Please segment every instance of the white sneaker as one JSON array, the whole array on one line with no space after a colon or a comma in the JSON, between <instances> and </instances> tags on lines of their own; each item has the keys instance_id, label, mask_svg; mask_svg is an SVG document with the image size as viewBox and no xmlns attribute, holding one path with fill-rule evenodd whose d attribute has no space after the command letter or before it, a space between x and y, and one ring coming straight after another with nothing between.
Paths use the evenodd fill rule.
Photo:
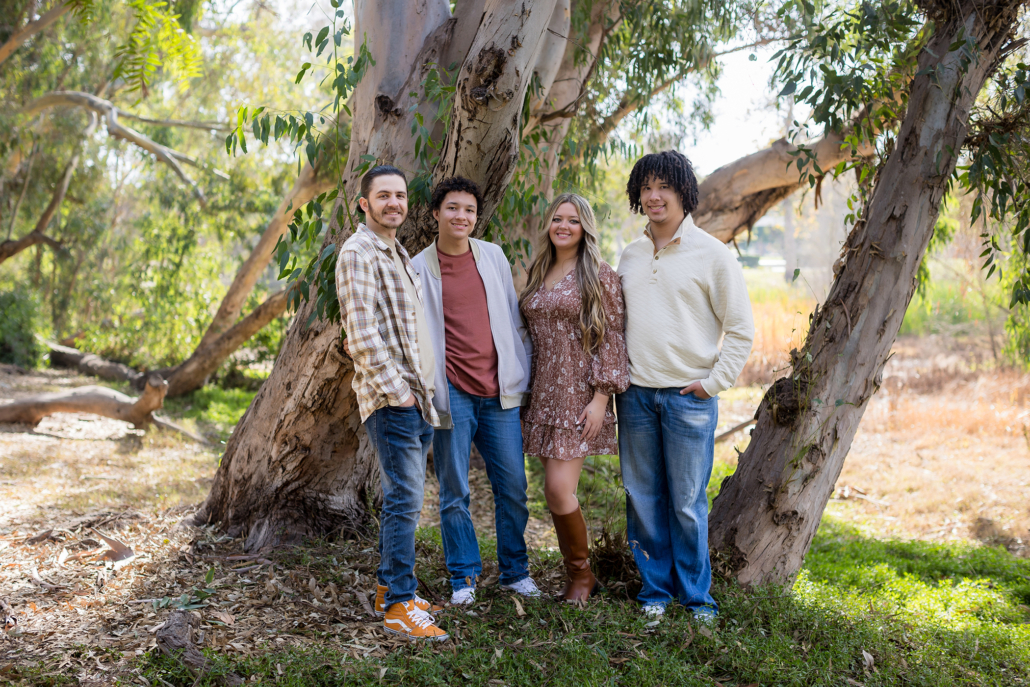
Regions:
<instances>
[{"instance_id":1,"label":"white sneaker","mask_svg":"<svg viewBox=\"0 0 1030 687\"><path fill-rule=\"evenodd\" d=\"M645 616L652 619L657 620L661 619L665 613L665 607L663 604L648 604L644 605L642 610Z\"/></svg>"},{"instance_id":2,"label":"white sneaker","mask_svg":"<svg viewBox=\"0 0 1030 687\"><path fill-rule=\"evenodd\" d=\"M709 610L699 610L693 612L693 619L698 622L709 627L713 627L716 622L716 614Z\"/></svg>"},{"instance_id":3,"label":"white sneaker","mask_svg":"<svg viewBox=\"0 0 1030 687\"><path fill-rule=\"evenodd\" d=\"M454 592L450 600L450 604L453 606L472 606L475 602L475 587L466 587Z\"/></svg>"},{"instance_id":4,"label":"white sneaker","mask_svg":"<svg viewBox=\"0 0 1030 687\"><path fill-rule=\"evenodd\" d=\"M533 598L539 597L543 594L531 577L527 577L517 582L509 585L501 585L501 589L512 590L524 597Z\"/></svg>"}]
</instances>

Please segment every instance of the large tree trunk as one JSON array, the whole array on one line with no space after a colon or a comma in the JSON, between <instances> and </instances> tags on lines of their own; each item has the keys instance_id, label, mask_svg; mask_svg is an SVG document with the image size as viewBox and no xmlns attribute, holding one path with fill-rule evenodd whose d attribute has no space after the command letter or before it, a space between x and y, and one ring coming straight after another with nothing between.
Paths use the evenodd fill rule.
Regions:
<instances>
[{"instance_id":1,"label":"large tree trunk","mask_svg":"<svg viewBox=\"0 0 1030 687\"><path fill-rule=\"evenodd\" d=\"M716 566L746 585L791 582L799 570L869 400L880 385L883 368L913 293L915 274L925 252L965 134L969 112L1015 22L1019 2L979 3L967 0L942 8L937 31L919 57L920 74L911 83L909 104L897 138L896 148L882 169L862 218L852 231L844 247L844 264L824 304L813 313L808 338L800 352L792 352L793 374L774 383L759 407L757 426L733 476L725 480L710 517L710 545ZM982 52L964 71L960 65L961 53L948 47L965 36L975 37Z\"/></svg>"},{"instance_id":2,"label":"large tree trunk","mask_svg":"<svg viewBox=\"0 0 1030 687\"><path fill-rule=\"evenodd\" d=\"M350 199L354 199L361 154L369 154L411 170L415 167L411 104L430 109L418 96L427 65L457 51L462 56L449 134L433 177L463 174L482 184L485 194L484 220L493 212L514 170L520 137L523 100L544 30L551 17L555 0L513 4L499 0L488 1L482 13L462 12L450 19L447 1L428 2L420 13L411 12L410 3L393 0L386 2L356 2L356 35L366 42L377 62L355 90L351 146L344 181ZM248 550L359 525L366 520L376 485L377 467L362 426L352 386L353 365L340 348L340 327L318 320L306 326L313 304L307 301L295 318L276 365L227 445L211 491L195 522L221 522L233 535L246 534ZM433 238L426 211L415 206L402 235L409 250L418 251ZM328 240L341 244L351 232L333 225ZM460 36L473 41L471 50L453 44ZM479 31L470 31L464 22L474 22Z\"/></svg>"}]
</instances>

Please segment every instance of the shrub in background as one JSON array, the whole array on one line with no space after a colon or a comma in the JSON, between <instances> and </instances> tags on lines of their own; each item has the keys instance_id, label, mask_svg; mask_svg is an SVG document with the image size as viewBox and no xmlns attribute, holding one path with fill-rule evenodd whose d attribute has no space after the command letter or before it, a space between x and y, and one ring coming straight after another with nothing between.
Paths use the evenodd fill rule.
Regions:
<instances>
[{"instance_id":1,"label":"shrub in background","mask_svg":"<svg viewBox=\"0 0 1030 687\"><path fill-rule=\"evenodd\" d=\"M46 335L45 323L38 298L34 293L21 289L17 289L10 291L0 291L0 362L12 364L27 368L33 368L39 365L46 351L36 335Z\"/></svg>"}]
</instances>

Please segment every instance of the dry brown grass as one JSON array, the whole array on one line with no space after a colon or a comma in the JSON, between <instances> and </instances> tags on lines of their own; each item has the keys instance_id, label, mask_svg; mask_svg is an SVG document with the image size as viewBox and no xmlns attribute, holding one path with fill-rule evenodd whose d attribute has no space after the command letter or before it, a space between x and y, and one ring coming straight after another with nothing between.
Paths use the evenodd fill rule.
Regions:
<instances>
[{"instance_id":1,"label":"dry brown grass","mask_svg":"<svg viewBox=\"0 0 1030 687\"><path fill-rule=\"evenodd\" d=\"M899 339L885 368L883 388L869 403L826 512L866 528L873 536L939 540L977 540L987 544L1004 546L1020 556L1030 554L1030 374L983 367L990 354L987 341L928 337ZM735 388L724 394L720 405L721 425L728 426L754 412L764 387ZM733 465L737 455L730 446L717 452L717 460ZM743 433L734 438L735 448L742 451L750 440Z\"/></svg>"},{"instance_id":2,"label":"dry brown grass","mask_svg":"<svg viewBox=\"0 0 1030 687\"><path fill-rule=\"evenodd\" d=\"M940 540L975 539L991 544L1000 544L1025 557L1030 539L1030 375L1009 370L975 372L961 365L961 350L942 353L942 341L902 341L885 374L884 388L871 402L837 484L837 496L844 496L844 486L862 489L866 498L845 498L830 509L886 535Z\"/></svg>"}]
</instances>

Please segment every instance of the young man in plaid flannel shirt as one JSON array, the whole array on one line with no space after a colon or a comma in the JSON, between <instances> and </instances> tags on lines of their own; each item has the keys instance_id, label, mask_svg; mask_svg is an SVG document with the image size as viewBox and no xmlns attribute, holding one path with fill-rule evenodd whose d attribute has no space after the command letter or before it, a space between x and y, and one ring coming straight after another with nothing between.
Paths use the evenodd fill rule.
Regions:
<instances>
[{"instance_id":1,"label":"young man in plaid flannel shirt","mask_svg":"<svg viewBox=\"0 0 1030 687\"><path fill-rule=\"evenodd\" d=\"M376 612L384 616L384 629L415 639L445 640L449 636L435 624L430 604L415 594L415 531L423 503L427 455L439 418L432 404L435 359L424 312L421 284L402 245L396 239L396 232L407 216L407 185L403 172L392 166L376 166L362 178L359 204L367 219L343 245L337 261L336 278L347 348L354 362L353 386L357 396L361 417L379 461L384 500L380 526L378 582Z\"/></svg>"}]
</instances>

